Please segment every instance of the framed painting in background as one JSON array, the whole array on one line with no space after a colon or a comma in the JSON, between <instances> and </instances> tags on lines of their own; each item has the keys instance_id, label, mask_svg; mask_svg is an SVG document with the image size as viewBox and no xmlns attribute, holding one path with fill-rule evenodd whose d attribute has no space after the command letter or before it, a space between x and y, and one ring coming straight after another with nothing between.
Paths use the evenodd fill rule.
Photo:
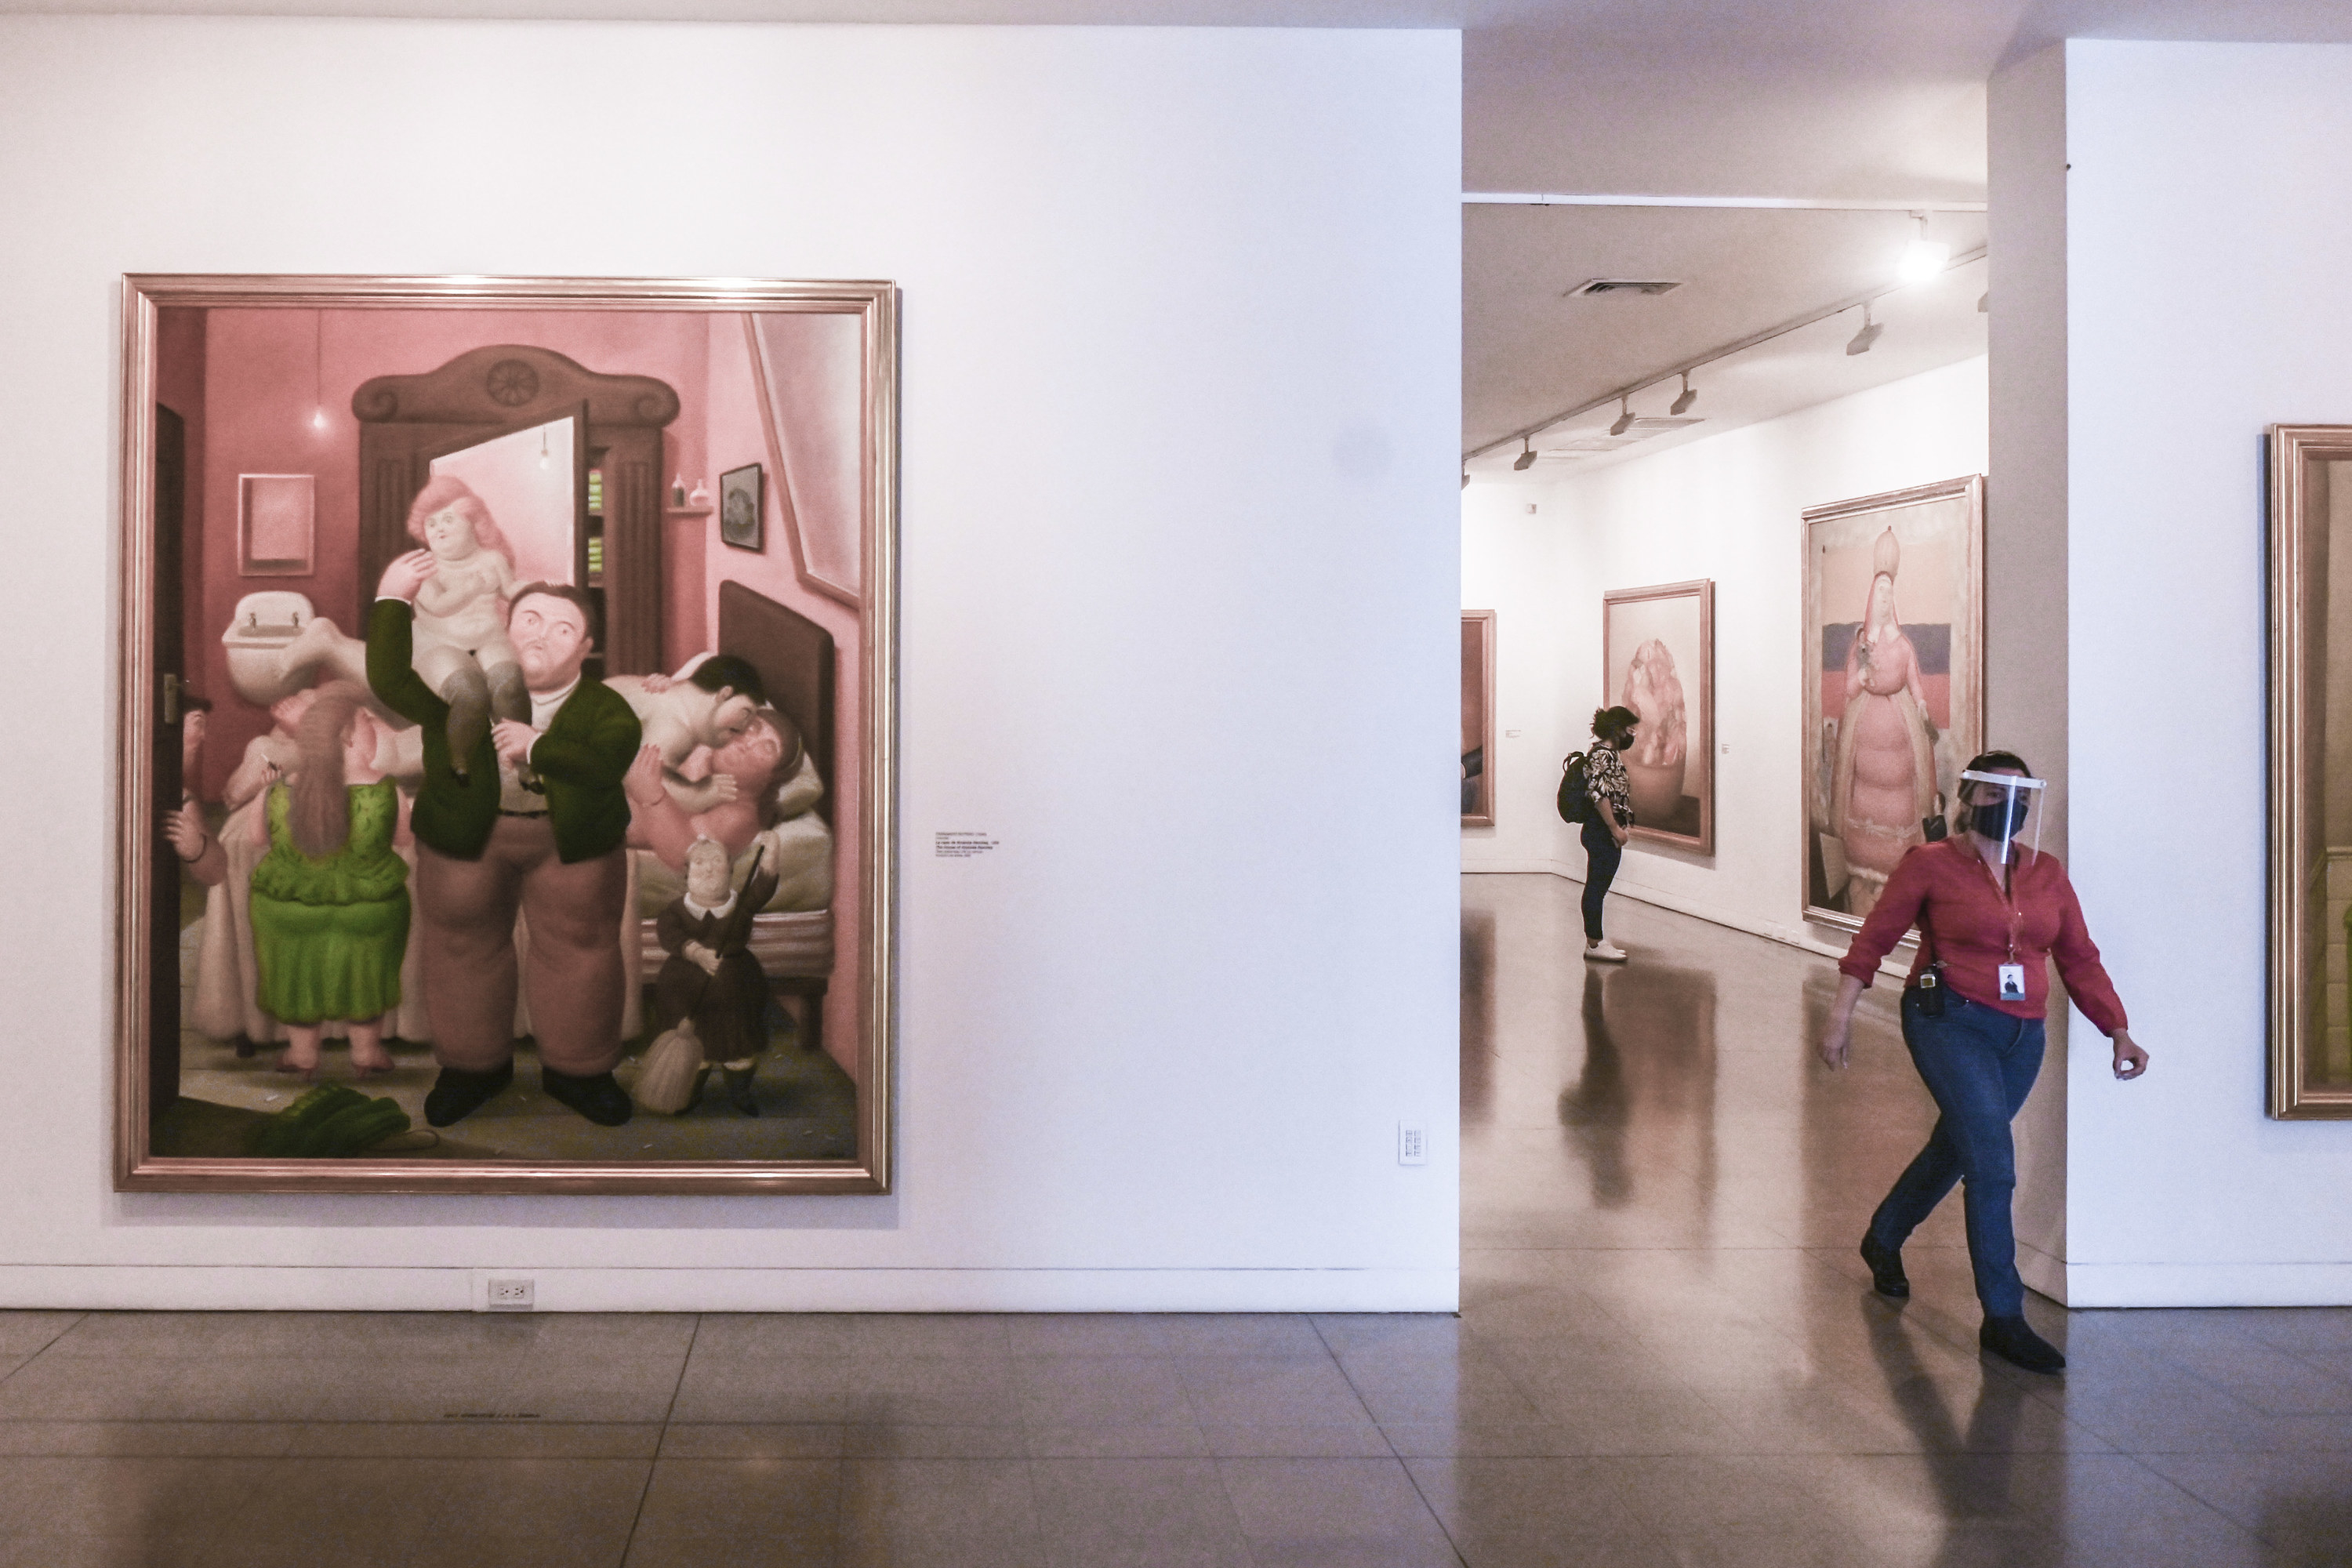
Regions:
<instances>
[{"instance_id":1,"label":"framed painting in background","mask_svg":"<svg viewBox=\"0 0 2352 1568\"><path fill-rule=\"evenodd\" d=\"M1494 722L1496 612L1489 610L1466 610L1462 613L1461 763L1461 823L1462 826L1494 826Z\"/></svg>"},{"instance_id":2,"label":"framed painting in background","mask_svg":"<svg viewBox=\"0 0 2352 1568\"><path fill-rule=\"evenodd\" d=\"M727 471L720 476L719 531L721 542L735 548L754 552L763 550L763 474L761 467L755 463Z\"/></svg>"},{"instance_id":3,"label":"framed painting in background","mask_svg":"<svg viewBox=\"0 0 2352 1568\"><path fill-rule=\"evenodd\" d=\"M1947 813L1960 769L1983 746L1983 479L1969 477L1812 508L1802 514L1802 785L1806 814L1803 918L1846 930L1858 930L1902 854L1925 840L1924 819Z\"/></svg>"},{"instance_id":4,"label":"framed painting in background","mask_svg":"<svg viewBox=\"0 0 2352 1568\"><path fill-rule=\"evenodd\" d=\"M1633 837L1710 855L1714 852L1713 584L1708 579L1603 593L1603 706L1622 705L1641 715L1636 742L1624 756L1635 819Z\"/></svg>"},{"instance_id":5,"label":"framed painting in background","mask_svg":"<svg viewBox=\"0 0 2352 1568\"><path fill-rule=\"evenodd\" d=\"M115 1182L121 1191L873 1194L889 1190L891 1109L897 290L880 282L156 276L125 279L117 874ZM663 477L709 463L757 505L778 443L814 470L802 521L859 567L818 593L782 558L706 549L706 515L665 513ZM488 718L532 690L567 691L542 728L565 733L563 800L501 756ZM802 366L782 410L759 389L758 343ZM524 616L571 618L587 640L555 646L530 636ZM341 816L297 806L307 780L331 775ZM494 963L447 945L471 928L499 932ZM491 630L460 643L438 629L479 608ZM288 906L327 911L328 946ZM320 882L305 832L341 867ZM488 691L489 714L460 713L474 687Z\"/></svg>"},{"instance_id":6,"label":"framed painting in background","mask_svg":"<svg viewBox=\"0 0 2352 1568\"><path fill-rule=\"evenodd\" d=\"M2352 702L2352 426L2277 426L2269 431L2269 785L2270 1010L2269 1113L2276 1119L2352 1119L2352 1016L2345 984L2347 921L2352 921L2352 721L2335 719Z\"/></svg>"}]
</instances>

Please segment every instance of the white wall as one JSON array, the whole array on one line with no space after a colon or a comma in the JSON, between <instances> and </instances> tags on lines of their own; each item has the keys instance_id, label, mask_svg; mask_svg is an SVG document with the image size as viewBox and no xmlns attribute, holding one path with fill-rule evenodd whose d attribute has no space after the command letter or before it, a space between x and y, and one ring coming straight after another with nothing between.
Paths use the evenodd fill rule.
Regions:
<instances>
[{"instance_id":1,"label":"white wall","mask_svg":"<svg viewBox=\"0 0 2352 1568\"><path fill-rule=\"evenodd\" d=\"M2065 288L2063 377L2044 377L2042 417L2063 417L2069 431L2067 644L2072 867L2092 923L2153 1067L2140 1083L2114 1084L2103 1051L2077 1050L2070 1066L2069 1298L2079 1304L2352 1302L2352 1125L2265 1119L2265 823L2262 437L2270 422L2352 423L2352 302L2341 278L2352 244L2352 47L2077 43L2065 46L2063 93L2068 182L2064 254L2040 258ZM2195 805L2168 786L2193 767Z\"/></svg>"},{"instance_id":2,"label":"white wall","mask_svg":"<svg viewBox=\"0 0 2352 1568\"><path fill-rule=\"evenodd\" d=\"M1801 922L1801 511L1829 502L1984 471L1987 437L1986 362L1978 358L1543 488L1475 485L1464 493L1464 605L1501 601L1497 687L1503 725L1523 724L1523 739L1502 741L1505 766L1496 828L1462 830L1465 871L1551 870L1581 879L1583 852L1553 805L1560 757L1589 743L1589 720L1601 695L1601 595L1607 590L1705 578L1715 580L1716 852L1710 857L1635 839L1614 887L1618 891L1780 940L1843 952L1843 933L1815 931Z\"/></svg>"},{"instance_id":3,"label":"white wall","mask_svg":"<svg viewBox=\"0 0 2352 1568\"><path fill-rule=\"evenodd\" d=\"M0 1302L464 1307L472 1268L533 1270L544 1306L1452 1307L1455 1282L1455 855L1442 828L1453 797L1459 247L1458 44L1440 32L863 29L79 19L0 20L0 204L12 242L0 249L0 467L17 477L0 607L14 743L0 763L13 895L0 913L0 1062L18 1089L0 1104ZM118 1196L107 1181L110 779L118 275L130 270L887 277L905 298L903 809L908 847L943 827L989 829L1004 847L983 860L903 859L898 1190L870 1200ZM1429 1167L1397 1166L1394 1123L1412 1116L1437 1136Z\"/></svg>"}]
</instances>

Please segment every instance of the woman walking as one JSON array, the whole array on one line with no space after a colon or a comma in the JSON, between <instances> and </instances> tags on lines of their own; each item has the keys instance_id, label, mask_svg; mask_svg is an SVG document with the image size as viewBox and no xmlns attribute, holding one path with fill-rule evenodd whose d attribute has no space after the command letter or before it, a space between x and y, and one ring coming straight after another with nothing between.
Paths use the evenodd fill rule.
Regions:
<instances>
[{"instance_id":1,"label":"woman walking","mask_svg":"<svg viewBox=\"0 0 2352 1568\"><path fill-rule=\"evenodd\" d=\"M1900 1299L1910 1294L1899 1248L1957 1182L1964 1184L1966 1234L1983 1320L1980 1346L2031 1372L2057 1373L2065 1358L2026 1324L2011 1217L2016 1167L2011 1123L2032 1087L2043 1055L2048 962L2053 958L2075 1006L2111 1039L2115 1077L2132 1079L2145 1072L2148 1057L2130 1038L2124 1011L2086 930L2074 891L2057 858L2029 847L2020 837L2042 784L2011 752L1989 752L1970 761L1958 793L1960 834L1912 849L1898 864L1840 967L1843 976L1819 1052L1832 1071L1847 1066L1852 1014L1880 963L1916 921L1923 934L1900 1008L1906 1045L1941 1115L1927 1142L1877 1208L1860 1248L1879 1294Z\"/></svg>"},{"instance_id":2,"label":"woman walking","mask_svg":"<svg viewBox=\"0 0 2352 1568\"><path fill-rule=\"evenodd\" d=\"M1580 840L1587 855L1588 871L1581 904L1586 937L1586 959L1622 963L1628 952L1605 941L1602 924L1602 902L1619 868L1634 816L1630 800L1630 784L1622 755L1634 742L1640 716L1628 707L1615 706L1595 710L1591 730L1598 743L1587 753L1585 777L1591 810L1580 827Z\"/></svg>"}]
</instances>

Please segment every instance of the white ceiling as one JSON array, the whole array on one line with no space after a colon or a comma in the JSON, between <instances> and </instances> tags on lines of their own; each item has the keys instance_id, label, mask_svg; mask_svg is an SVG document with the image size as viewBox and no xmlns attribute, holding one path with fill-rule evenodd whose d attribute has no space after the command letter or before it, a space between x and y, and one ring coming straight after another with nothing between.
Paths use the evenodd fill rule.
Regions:
<instances>
[{"instance_id":1,"label":"white ceiling","mask_svg":"<svg viewBox=\"0 0 2352 1568\"><path fill-rule=\"evenodd\" d=\"M1997 66L2064 37L2352 42L2352 0L0 0L0 12L825 23L1449 27L1464 32L1465 186L1467 190L1938 201L1984 199L1984 83ZM1704 351L1857 292L1907 226L1900 215L1555 208L1470 208L1465 218L1465 450ZM1841 395L1892 365L1983 352L1973 289L1927 289L1891 310L1907 320L1871 354L1847 361L1834 322L1746 357L1705 432ZM1559 293L1588 277L1659 271L1690 280L1675 293L1653 300L1563 301ZM1825 354L1797 352L1822 335L1837 339Z\"/></svg>"}]
</instances>

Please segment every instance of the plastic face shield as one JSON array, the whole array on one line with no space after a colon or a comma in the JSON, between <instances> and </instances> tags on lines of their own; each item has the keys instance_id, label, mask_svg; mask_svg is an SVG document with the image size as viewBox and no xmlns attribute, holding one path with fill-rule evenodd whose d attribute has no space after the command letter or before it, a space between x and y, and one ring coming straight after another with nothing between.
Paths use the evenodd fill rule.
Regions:
<instances>
[{"instance_id":1,"label":"plastic face shield","mask_svg":"<svg viewBox=\"0 0 2352 1568\"><path fill-rule=\"evenodd\" d=\"M2037 856L2043 812L2039 808L2047 788L2047 781L2008 773L1966 771L1961 773L1963 801L1961 820L1954 825L1998 844L2002 865L2016 864L2020 847Z\"/></svg>"}]
</instances>

